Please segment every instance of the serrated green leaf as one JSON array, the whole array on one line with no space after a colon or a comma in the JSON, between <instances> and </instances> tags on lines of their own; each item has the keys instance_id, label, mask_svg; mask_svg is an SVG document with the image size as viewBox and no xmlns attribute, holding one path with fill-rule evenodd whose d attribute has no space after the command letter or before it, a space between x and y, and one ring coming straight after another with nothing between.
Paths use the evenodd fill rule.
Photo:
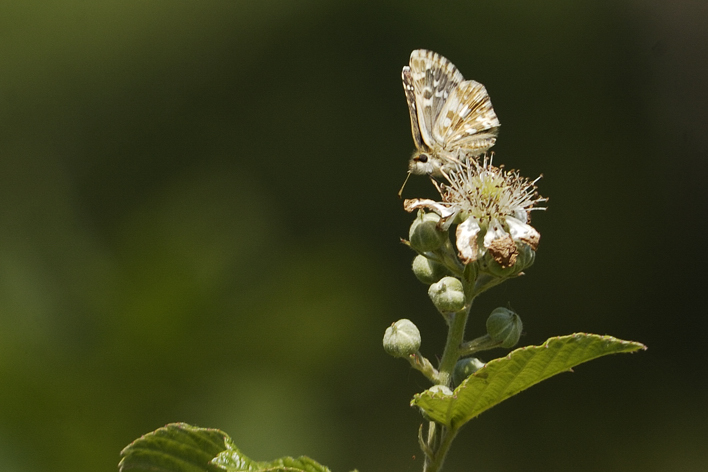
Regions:
<instances>
[{"instance_id":1,"label":"serrated green leaf","mask_svg":"<svg viewBox=\"0 0 708 472\"><path fill-rule=\"evenodd\" d=\"M517 349L504 358L492 360L460 384L451 395L426 391L414 396L411 404L420 407L429 418L450 428L457 429L473 418L490 408L516 394L552 376L567 371L580 364L596 358L611 354L635 351L646 348L643 344L618 339L613 337L582 333L578 333L571 335L551 338L539 346L530 346Z\"/></svg>"},{"instance_id":2,"label":"serrated green leaf","mask_svg":"<svg viewBox=\"0 0 708 472\"><path fill-rule=\"evenodd\" d=\"M301 456L297 458L287 457L268 462L257 462L253 461L241 453L233 444L230 440L226 440L227 449L219 454L212 462L222 468L229 472L240 472L244 471L263 472L331 472L328 468L305 456Z\"/></svg>"},{"instance_id":3,"label":"serrated green leaf","mask_svg":"<svg viewBox=\"0 0 708 472\"><path fill-rule=\"evenodd\" d=\"M121 472L224 472L217 465L211 464L212 459L226 449L227 435L219 430L199 428L183 423L173 423L149 433L134 441L121 452L121 460L118 467Z\"/></svg>"},{"instance_id":4,"label":"serrated green leaf","mask_svg":"<svg viewBox=\"0 0 708 472\"><path fill-rule=\"evenodd\" d=\"M119 472L222 472L226 471L231 472L251 471L256 472L330 472L328 468L305 456L297 458L286 457L268 462L256 462L244 455L237 449L228 435L221 431L214 429L199 428L183 423L174 423L158 429L141 437L125 448L121 453Z\"/></svg>"}]
</instances>

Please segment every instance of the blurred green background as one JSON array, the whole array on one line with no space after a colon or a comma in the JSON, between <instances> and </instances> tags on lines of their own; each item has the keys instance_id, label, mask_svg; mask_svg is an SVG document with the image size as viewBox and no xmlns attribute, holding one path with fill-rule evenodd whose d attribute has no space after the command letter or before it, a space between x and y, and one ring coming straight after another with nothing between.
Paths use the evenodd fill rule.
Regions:
<instances>
[{"instance_id":1,"label":"blurred green background","mask_svg":"<svg viewBox=\"0 0 708 472\"><path fill-rule=\"evenodd\" d=\"M708 377L705 294L708 8L703 1L360 1L28 1L0 5L0 471L115 472L119 451L134 438L174 420L223 429L255 460L306 454L338 471L418 471L422 466L415 436L421 417L407 405L412 395L428 386L421 375L383 353L380 340L387 325L406 316L423 331L423 353L433 359L441 354L443 323L409 269L413 254L399 242L411 220L397 196L413 146L399 73L413 48L430 48L450 58L465 76L486 84L502 124L495 160L532 178L543 173L539 191L550 199L548 212L533 215L542 237L535 267L479 299L469 331L479 333L490 309L510 302L526 323L522 344L539 344L550 336L586 331L645 342L648 352L601 359L541 384L481 416L462 431L447 462L449 471L703 471L708 469ZM427 179L415 178L406 187L406 197L433 195Z\"/></svg>"}]
</instances>

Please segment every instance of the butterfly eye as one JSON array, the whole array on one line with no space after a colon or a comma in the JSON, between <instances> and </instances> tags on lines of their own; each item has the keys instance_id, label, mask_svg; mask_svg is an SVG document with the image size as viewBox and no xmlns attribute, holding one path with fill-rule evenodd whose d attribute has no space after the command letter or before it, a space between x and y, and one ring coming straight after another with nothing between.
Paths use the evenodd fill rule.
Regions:
<instances>
[{"instance_id":1,"label":"butterfly eye","mask_svg":"<svg viewBox=\"0 0 708 472\"><path fill-rule=\"evenodd\" d=\"M423 163L427 163L428 161L428 156L425 154L420 154L414 159L417 160L419 162Z\"/></svg>"}]
</instances>

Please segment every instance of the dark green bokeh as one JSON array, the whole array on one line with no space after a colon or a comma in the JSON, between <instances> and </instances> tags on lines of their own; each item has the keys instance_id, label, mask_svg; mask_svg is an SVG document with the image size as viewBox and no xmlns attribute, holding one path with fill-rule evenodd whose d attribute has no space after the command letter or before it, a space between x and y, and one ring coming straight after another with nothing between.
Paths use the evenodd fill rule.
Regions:
<instances>
[{"instance_id":1,"label":"dark green bokeh","mask_svg":"<svg viewBox=\"0 0 708 472\"><path fill-rule=\"evenodd\" d=\"M426 47L448 56L466 76L486 84L502 124L495 161L533 177L543 172L540 193L551 198L548 212L533 215L542 238L536 262L527 275L481 297L469 329L481 332L490 309L510 303L524 320L523 346L579 330L607 334L648 344L648 352L599 360L537 386L468 424L449 457L448 470L643 471L708 469L706 333L705 256L708 10L703 2L547 2L122 1L91 2L27 1L0 6L0 440L0 471L115 471L120 449L138 436L174 420L223 429L254 460L306 454L338 471L421 470L415 435L421 418L407 406L412 395L428 386L420 374L382 352L384 329L398 318L411 318L422 330L424 355L440 356L444 324L410 270L413 254L399 243L412 219L396 196L413 146L399 73L412 49ZM408 184L406 197L432 195L430 183L419 177Z\"/></svg>"}]
</instances>

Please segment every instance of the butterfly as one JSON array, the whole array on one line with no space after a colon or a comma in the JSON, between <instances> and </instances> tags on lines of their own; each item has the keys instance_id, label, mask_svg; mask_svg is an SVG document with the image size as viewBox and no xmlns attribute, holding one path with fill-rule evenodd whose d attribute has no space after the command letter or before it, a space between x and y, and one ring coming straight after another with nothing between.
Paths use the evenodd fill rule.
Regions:
<instances>
[{"instance_id":1,"label":"butterfly","mask_svg":"<svg viewBox=\"0 0 708 472\"><path fill-rule=\"evenodd\" d=\"M473 80L464 80L463 76L449 60L433 51L418 49L411 53L409 65L403 67L402 74L403 86L408 104L413 138L416 148L409 165L409 174L422 174L438 178L445 177L446 171L471 158L483 154L495 144L500 124L484 86Z\"/></svg>"}]
</instances>

